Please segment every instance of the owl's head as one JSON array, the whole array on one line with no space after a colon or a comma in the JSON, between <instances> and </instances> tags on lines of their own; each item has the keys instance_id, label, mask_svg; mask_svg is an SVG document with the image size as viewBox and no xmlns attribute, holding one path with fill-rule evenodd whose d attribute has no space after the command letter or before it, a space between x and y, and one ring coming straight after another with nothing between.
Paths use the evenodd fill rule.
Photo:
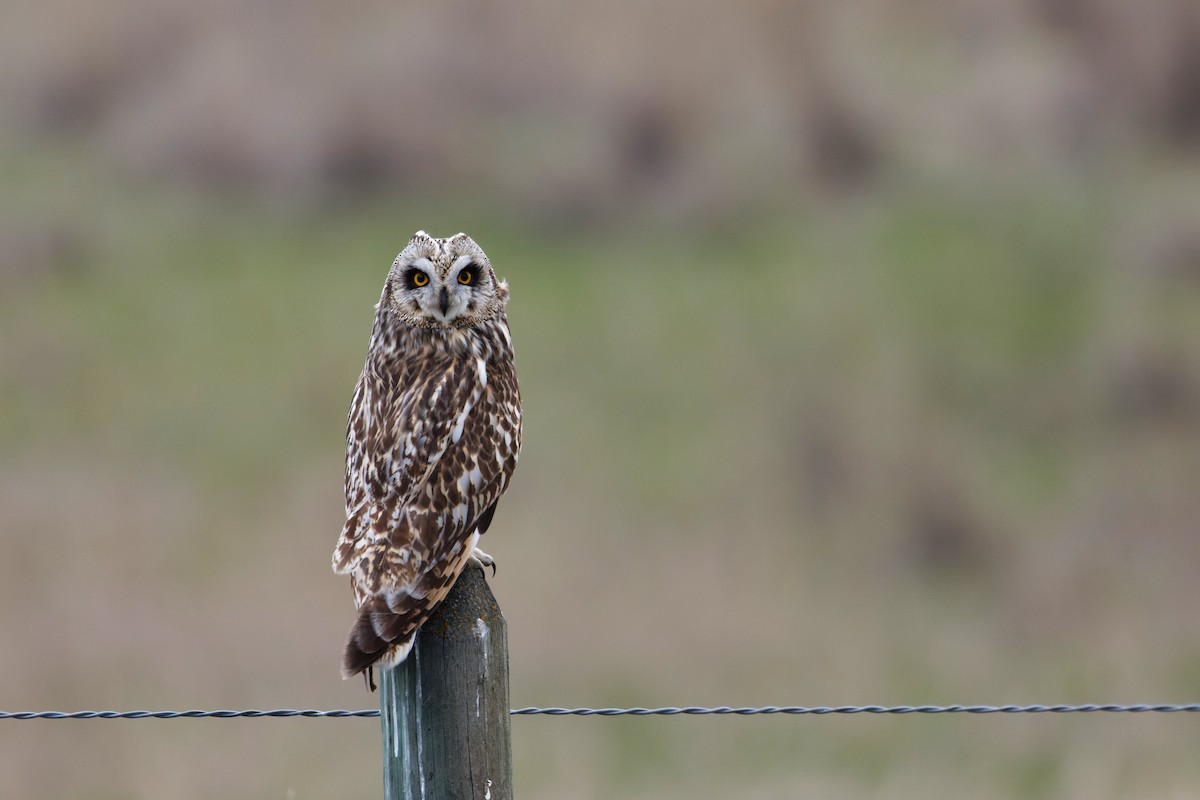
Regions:
<instances>
[{"instance_id":1,"label":"owl's head","mask_svg":"<svg viewBox=\"0 0 1200 800\"><path fill-rule=\"evenodd\" d=\"M448 238L434 238L419 230L395 259L388 276L380 303L409 325L432 328L455 328L468 327L495 317L503 311L508 295L507 283L498 280L485 253L470 237L462 232Z\"/></svg>"}]
</instances>

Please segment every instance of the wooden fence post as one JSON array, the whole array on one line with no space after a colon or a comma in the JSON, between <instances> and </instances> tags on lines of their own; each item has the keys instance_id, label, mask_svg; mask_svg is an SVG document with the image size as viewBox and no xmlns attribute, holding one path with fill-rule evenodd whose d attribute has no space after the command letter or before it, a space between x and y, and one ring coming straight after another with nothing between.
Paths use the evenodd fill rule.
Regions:
<instances>
[{"instance_id":1,"label":"wooden fence post","mask_svg":"<svg viewBox=\"0 0 1200 800\"><path fill-rule=\"evenodd\" d=\"M507 636L506 623L481 571L468 565L447 597L420 630L415 646L406 661L394 669L381 670L379 685L383 740L385 800L512 800Z\"/></svg>"}]
</instances>

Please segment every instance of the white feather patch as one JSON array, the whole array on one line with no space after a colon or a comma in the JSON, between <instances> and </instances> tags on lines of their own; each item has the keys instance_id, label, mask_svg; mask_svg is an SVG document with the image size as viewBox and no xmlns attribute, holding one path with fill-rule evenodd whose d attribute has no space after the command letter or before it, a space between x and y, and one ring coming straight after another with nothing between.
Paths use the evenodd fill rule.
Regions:
<instances>
[{"instance_id":1,"label":"white feather patch","mask_svg":"<svg viewBox=\"0 0 1200 800\"><path fill-rule=\"evenodd\" d=\"M402 644L391 646L387 652L374 666L377 668L390 668L394 667L405 660L413 647L415 637L411 637Z\"/></svg>"},{"instance_id":2,"label":"white feather patch","mask_svg":"<svg viewBox=\"0 0 1200 800\"><path fill-rule=\"evenodd\" d=\"M467 415L472 408L468 404L456 418L452 429L451 438L453 443L458 443L462 435Z\"/></svg>"}]
</instances>

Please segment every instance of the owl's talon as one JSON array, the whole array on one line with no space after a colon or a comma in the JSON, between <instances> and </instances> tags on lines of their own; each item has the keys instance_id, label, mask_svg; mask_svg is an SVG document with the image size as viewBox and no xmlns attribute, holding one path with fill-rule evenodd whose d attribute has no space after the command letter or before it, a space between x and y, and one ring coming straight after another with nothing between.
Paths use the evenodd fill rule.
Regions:
<instances>
[{"instance_id":1,"label":"owl's talon","mask_svg":"<svg viewBox=\"0 0 1200 800\"><path fill-rule=\"evenodd\" d=\"M493 578L496 574L496 562L492 557L480 549L476 547L468 558L468 562L482 571L486 567L491 567L493 574Z\"/></svg>"}]
</instances>

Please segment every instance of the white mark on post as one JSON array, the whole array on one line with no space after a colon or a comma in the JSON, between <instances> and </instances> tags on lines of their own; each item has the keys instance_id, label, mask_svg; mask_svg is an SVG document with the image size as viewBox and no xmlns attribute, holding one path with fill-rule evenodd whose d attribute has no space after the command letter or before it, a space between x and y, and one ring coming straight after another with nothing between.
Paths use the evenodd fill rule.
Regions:
<instances>
[{"instance_id":1,"label":"white mark on post","mask_svg":"<svg viewBox=\"0 0 1200 800\"><path fill-rule=\"evenodd\" d=\"M486 664L488 660L489 638L489 633L487 623L482 619L476 619L476 627L482 648L483 662Z\"/></svg>"},{"instance_id":2,"label":"white mark on post","mask_svg":"<svg viewBox=\"0 0 1200 800\"><path fill-rule=\"evenodd\" d=\"M484 800L491 800L491 793L490 791L492 783L492 779L487 779L485 790Z\"/></svg>"},{"instance_id":3,"label":"white mark on post","mask_svg":"<svg viewBox=\"0 0 1200 800\"><path fill-rule=\"evenodd\" d=\"M419 652L411 652L416 683L416 714L417 762L416 767L418 771L421 798L428 797L426 786L423 747L423 730L422 711L423 693L422 689L423 683L421 676L421 662Z\"/></svg>"},{"instance_id":4,"label":"white mark on post","mask_svg":"<svg viewBox=\"0 0 1200 800\"><path fill-rule=\"evenodd\" d=\"M487 623L482 619L477 617L476 624L476 629L481 644L482 654L482 663L486 671L488 667L489 633ZM482 682L477 686L476 703L476 715L477 719L482 718L481 702L482 688L483 690Z\"/></svg>"}]
</instances>

